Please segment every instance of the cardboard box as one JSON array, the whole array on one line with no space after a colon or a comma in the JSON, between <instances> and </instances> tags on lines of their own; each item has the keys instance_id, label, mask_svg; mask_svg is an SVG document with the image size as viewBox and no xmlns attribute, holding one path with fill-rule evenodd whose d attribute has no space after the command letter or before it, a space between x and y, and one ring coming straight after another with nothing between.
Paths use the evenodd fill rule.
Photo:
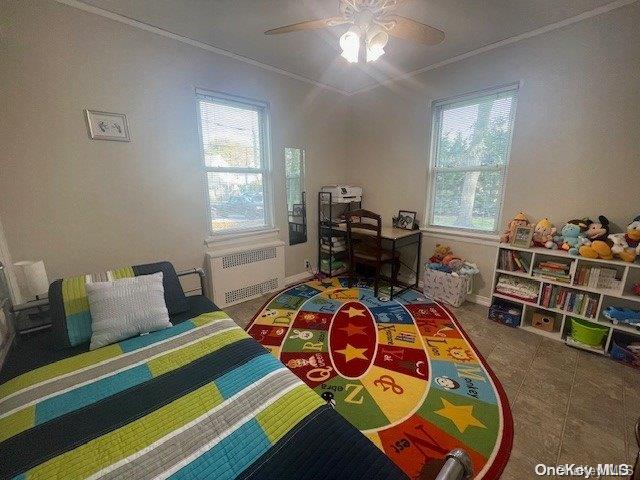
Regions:
<instances>
[{"instance_id":1,"label":"cardboard box","mask_svg":"<svg viewBox=\"0 0 640 480\"><path fill-rule=\"evenodd\" d=\"M532 316L532 326L541 330L547 331L549 332L553 331L556 318L551 314L542 313L538 312L534 312Z\"/></svg>"}]
</instances>

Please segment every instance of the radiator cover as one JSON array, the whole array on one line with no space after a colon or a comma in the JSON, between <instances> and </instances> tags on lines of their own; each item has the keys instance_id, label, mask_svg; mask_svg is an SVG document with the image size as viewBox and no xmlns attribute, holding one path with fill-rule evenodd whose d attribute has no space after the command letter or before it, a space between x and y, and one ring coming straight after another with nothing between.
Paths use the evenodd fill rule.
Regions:
<instances>
[{"instance_id":1,"label":"radiator cover","mask_svg":"<svg viewBox=\"0 0 640 480\"><path fill-rule=\"evenodd\" d=\"M284 251L284 243L280 240L208 252L206 262L211 285L211 296L216 305L222 308L258 297L266 293L276 291L284 287L285 274Z\"/></svg>"}]
</instances>

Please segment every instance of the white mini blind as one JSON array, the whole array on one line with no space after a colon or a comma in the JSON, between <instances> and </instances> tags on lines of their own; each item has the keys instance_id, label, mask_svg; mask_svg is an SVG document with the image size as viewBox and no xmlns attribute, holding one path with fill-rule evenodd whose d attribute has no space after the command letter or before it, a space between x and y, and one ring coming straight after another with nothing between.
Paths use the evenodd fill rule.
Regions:
<instances>
[{"instance_id":1,"label":"white mini blind","mask_svg":"<svg viewBox=\"0 0 640 480\"><path fill-rule=\"evenodd\" d=\"M266 105L258 102L232 99L226 96L198 93L197 97L203 160L208 191L209 214L212 234L237 230L257 229L267 227L270 221L269 194L269 176L267 152L267 130L268 126Z\"/></svg>"},{"instance_id":2,"label":"white mini blind","mask_svg":"<svg viewBox=\"0 0 640 480\"><path fill-rule=\"evenodd\" d=\"M431 161L430 166L430 194L429 222L432 226L489 232L494 232L498 229L503 200L504 184L509 157L517 96L517 85L434 103L433 108Z\"/></svg>"}]
</instances>

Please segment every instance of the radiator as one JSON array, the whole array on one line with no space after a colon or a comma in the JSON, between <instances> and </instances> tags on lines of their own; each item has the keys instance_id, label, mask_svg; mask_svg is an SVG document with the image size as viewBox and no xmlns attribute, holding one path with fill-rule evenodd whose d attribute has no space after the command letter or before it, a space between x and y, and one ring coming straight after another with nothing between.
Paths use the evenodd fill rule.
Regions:
<instances>
[{"instance_id":1,"label":"radiator","mask_svg":"<svg viewBox=\"0 0 640 480\"><path fill-rule=\"evenodd\" d=\"M207 260L208 276L211 280L211 295L216 305L221 308L255 298L266 293L276 291L284 287L285 270L284 257L284 244L281 240L272 242L217 251L207 252Z\"/></svg>"}]
</instances>

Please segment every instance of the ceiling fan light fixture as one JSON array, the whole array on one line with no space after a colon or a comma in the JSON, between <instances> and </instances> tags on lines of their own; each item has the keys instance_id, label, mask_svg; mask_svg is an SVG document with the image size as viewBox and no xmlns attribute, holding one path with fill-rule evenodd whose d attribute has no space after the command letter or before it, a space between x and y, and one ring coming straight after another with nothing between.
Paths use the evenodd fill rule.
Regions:
<instances>
[{"instance_id":1,"label":"ceiling fan light fixture","mask_svg":"<svg viewBox=\"0 0 640 480\"><path fill-rule=\"evenodd\" d=\"M359 59L359 54L362 32L360 28L354 25L345 33L340 38L340 46L342 50L341 56L351 63L357 63Z\"/></svg>"},{"instance_id":2,"label":"ceiling fan light fixture","mask_svg":"<svg viewBox=\"0 0 640 480\"><path fill-rule=\"evenodd\" d=\"M367 31L366 50L366 61L371 62L375 61L385 53L384 48L388 42L389 36L387 32L381 27L376 25L372 27Z\"/></svg>"}]
</instances>

